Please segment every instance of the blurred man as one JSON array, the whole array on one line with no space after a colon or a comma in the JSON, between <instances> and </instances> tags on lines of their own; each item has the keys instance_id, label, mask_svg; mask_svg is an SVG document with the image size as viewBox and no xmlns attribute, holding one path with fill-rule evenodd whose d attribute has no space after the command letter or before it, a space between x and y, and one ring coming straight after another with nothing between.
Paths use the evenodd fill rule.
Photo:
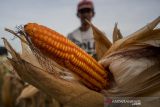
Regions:
<instances>
[{"instance_id":1,"label":"blurred man","mask_svg":"<svg viewBox=\"0 0 160 107\"><path fill-rule=\"evenodd\" d=\"M88 0L83 0L79 2L77 8L77 16L80 20L81 22L81 26L72 32L68 35L68 38L83 49L88 53L95 58L96 58L95 49L95 45L93 37L93 33L91 27L86 21L86 19L91 22L91 21L94 16L95 15L93 2Z\"/></svg>"}]
</instances>

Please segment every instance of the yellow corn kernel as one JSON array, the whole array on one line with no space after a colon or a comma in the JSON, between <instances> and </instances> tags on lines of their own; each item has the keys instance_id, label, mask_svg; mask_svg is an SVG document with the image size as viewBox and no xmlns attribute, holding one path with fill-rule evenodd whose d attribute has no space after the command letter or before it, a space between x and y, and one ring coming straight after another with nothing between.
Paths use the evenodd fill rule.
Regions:
<instances>
[{"instance_id":1,"label":"yellow corn kernel","mask_svg":"<svg viewBox=\"0 0 160 107\"><path fill-rule=\"evenodd\" d=\"M53 30L50 29L44 26L33 23L28 23L30 24L25 25L24 30L25 28L25 32L31 39L31 40L35 46L36 47L45 55L51 58L59 64L64 67L68 69L74 73L81 78L81 82L89 88L95 90L101 90L107 87L108 83L107 77L107 73L101 65L93 58L89 55L87 53L72 42L62 35ZM54 60L56 59L61 59L60 61Z\"/></svg>"}]
</instances>

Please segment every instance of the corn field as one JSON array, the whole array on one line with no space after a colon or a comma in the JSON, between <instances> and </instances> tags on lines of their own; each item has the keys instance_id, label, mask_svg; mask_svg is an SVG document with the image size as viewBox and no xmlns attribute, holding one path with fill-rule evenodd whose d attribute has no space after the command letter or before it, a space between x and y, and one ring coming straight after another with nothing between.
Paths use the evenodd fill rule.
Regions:
<instances>
[{"instance_id":1,"label":"corn field","mask_svg":"<svg viewBox=\"0 0 160 107\"><path fill-rule=\"evenodd\" d=\"M152 106L158 107L160 99L159 100L160 94L160 29L156 27L160 21L160 16L139 30L127 36L123 36L116 23L113 32L113 39L112 43L96 26L89 22L93 30L96 48L96 53L98 57L98 61L93 58L84 51L58 32L39 24L33 23L29 23L15 31L5 28L5 30L20 39L22 48L22 53L17 53L7 39L3 38L4 44L11 57L5 57L5 60L1 60L0 71L0 107L72 107L105 107L105 98L110 97L156 97L156 99L152 99L147 102L143 103L144 107L153 105Z\"/></svg>"}]
</instances>

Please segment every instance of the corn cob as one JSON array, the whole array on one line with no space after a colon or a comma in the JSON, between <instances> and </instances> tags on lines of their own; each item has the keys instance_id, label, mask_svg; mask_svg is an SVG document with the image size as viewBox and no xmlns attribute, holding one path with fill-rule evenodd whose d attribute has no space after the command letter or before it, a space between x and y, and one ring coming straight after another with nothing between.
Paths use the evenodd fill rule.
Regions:
<instances>
[{"instance_id":1,"label":"corn cob","mask_svg":"<svg viewBox=\"0 0 160 107\"><path fill-rule=\"evenodd\" d=\"M76 45L68 39L62 35L53 30L50 29L44 26L36 24L37 23L28 23L28 24L24 26L25 33L28 35L35 46L36 47L43 53L51 58L59 64L64 67L68 69L74 73L81 78L82 83L85 85L89 88L97 91L102 89L106 88L108 84L107 77L107 73L101 65L94 59L83 50Z\"/></svg>"}]
</instances>

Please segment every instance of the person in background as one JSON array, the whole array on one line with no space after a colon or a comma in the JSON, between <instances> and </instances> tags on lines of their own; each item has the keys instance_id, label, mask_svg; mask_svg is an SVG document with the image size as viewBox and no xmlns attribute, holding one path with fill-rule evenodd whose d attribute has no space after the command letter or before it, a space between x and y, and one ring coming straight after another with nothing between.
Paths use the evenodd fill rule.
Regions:
<instances>
[{"instance_id":1,"label":"person in background","mask_svg":"<svg viewBox=\"0 0 160 107\"><path fill-rule=\"evenodd\" d=\"M87 0L83 0L79 2L77 6L77 16L80 20L81 24L80 27L73 31L74 32L69 33L68 38L73 42L83 49L89 54L96 59L95 44L93 36L93 32L91 26L86 22L86 18L89 22L91 22L93 17L94 17L95 13L94 9L94 5L92 1Z\"/></svg>"}]
</instances>

